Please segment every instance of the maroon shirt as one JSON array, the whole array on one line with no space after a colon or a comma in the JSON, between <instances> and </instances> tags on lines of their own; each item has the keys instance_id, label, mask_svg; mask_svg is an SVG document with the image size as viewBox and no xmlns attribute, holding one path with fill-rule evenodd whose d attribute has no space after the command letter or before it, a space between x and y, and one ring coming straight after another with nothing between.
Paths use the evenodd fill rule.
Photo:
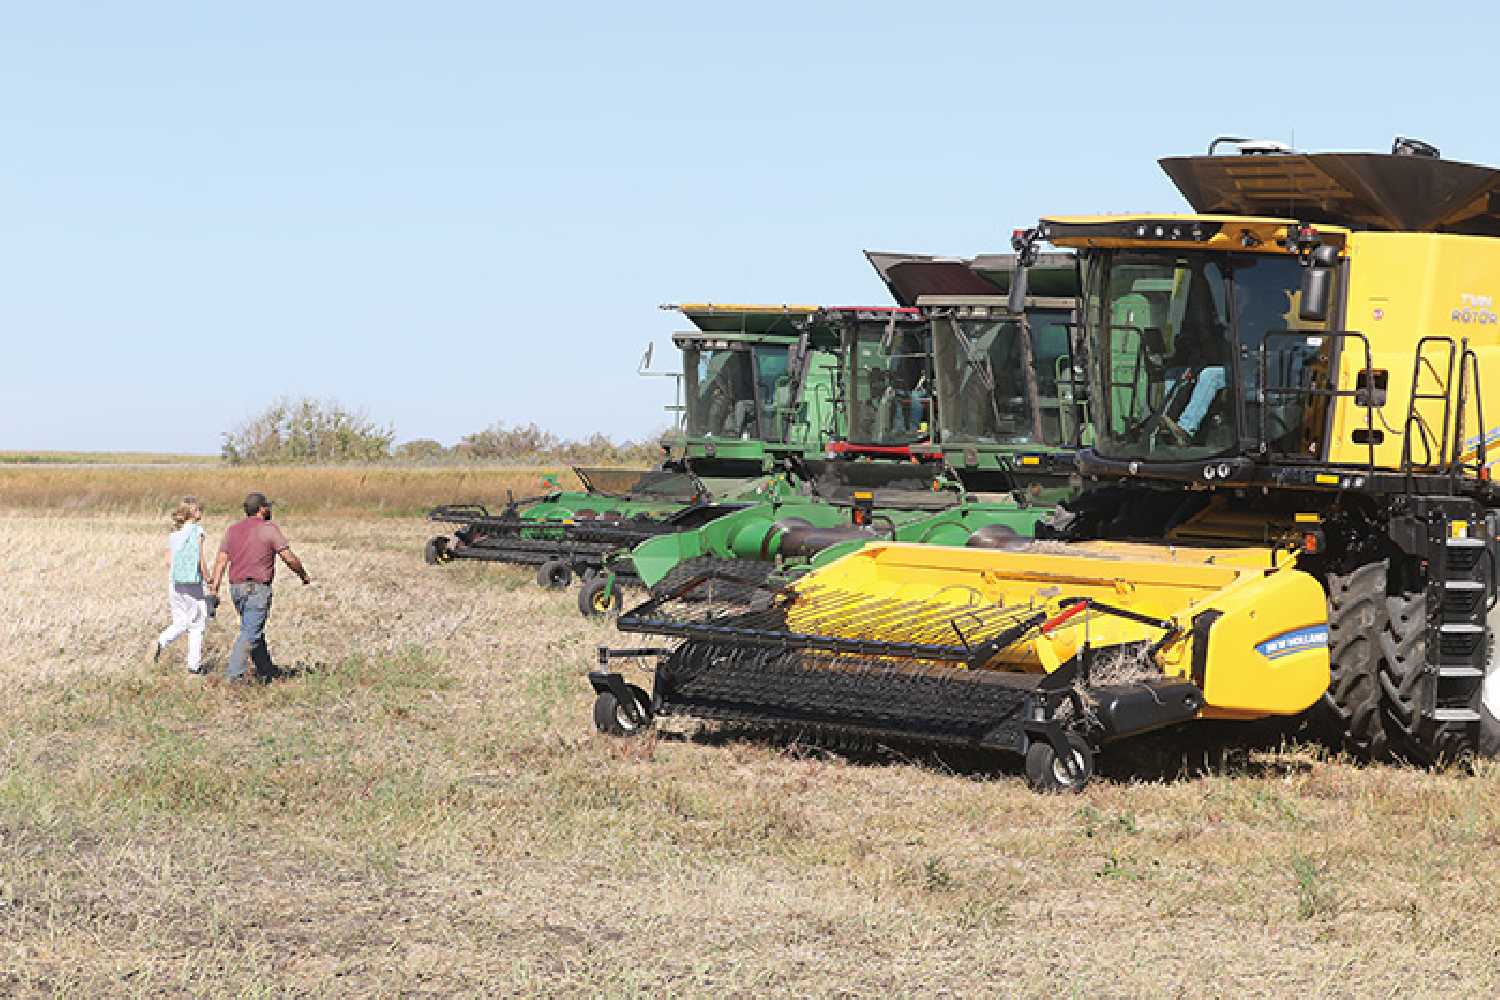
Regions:
<instances>
[{"instance_id":1,"label":"maroon shirt","mask_svg":"<svg viewBox=\"0 0 1500 1000\"><path fill-rule=\"evenodd\" d=\"M253 515L229 527L221 541L220 552L229 558L229 582L233 584L247 582L272 583L274 577L276 554L290 547L279 527L271 521Z\"/></svg>"}]
</instances>

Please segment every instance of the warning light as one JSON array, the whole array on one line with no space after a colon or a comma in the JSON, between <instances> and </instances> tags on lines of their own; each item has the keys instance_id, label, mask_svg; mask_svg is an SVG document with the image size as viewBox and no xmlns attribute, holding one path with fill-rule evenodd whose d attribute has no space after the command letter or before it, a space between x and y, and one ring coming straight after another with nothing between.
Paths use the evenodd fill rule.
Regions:
<instances>
[{"instance_id":1,"label":"warning light","mask_svg":"<svg viewBox=\"0 0 1500 1000\"><path fill-rule=\"evenodd\" d=\"M873 520L874 496L872 492L866 491L858 491L853 494L853 505L851 511L851 520L854 525L860 527L866 527L872 524Z\"/></svg>"}]
</instances>

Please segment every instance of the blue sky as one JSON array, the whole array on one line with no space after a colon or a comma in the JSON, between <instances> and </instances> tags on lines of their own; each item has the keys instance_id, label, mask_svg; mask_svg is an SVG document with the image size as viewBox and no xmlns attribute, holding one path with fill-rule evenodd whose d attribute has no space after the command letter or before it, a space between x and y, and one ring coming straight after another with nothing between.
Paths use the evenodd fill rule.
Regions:
<instances>
[{"instance_id":1,"label":"blue sky","mask_svg":"<svg viewBox=\"0 0 1500 1000\"><path fill-rule=\"evenodd\" d=\"M284 393L335 398L396 426L399 437L456 438L497 421L537 423L561 433L635 436L661 428L668 384L633 374L644 344L655 337L662 358L676 323L657 303L692 300L851 303L884 299L859 251L866 248L960 254L1005 250L1010 230L1045 213L1179 208L1155 158L1202 150L1216 133L1294 139L1300 148L1386 149L1396 133L1424 137L1453 158L1500 163L1500 142L1484 110L1495 93L1490 49L1499 15L1476 5L1349 3L1168 4L804 3L468 4L5 4L0 60L0 448L216 450L221 432Z\"/></svg>"}]
</instances>

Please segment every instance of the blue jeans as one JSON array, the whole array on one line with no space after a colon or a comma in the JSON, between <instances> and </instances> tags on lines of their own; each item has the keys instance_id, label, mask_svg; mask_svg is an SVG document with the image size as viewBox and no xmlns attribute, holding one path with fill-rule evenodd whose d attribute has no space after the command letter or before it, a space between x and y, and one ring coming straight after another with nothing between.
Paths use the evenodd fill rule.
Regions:
<instances>
[{"instance_id":1,"label":"blue jeans","mask_svg":"<svg viewBox=\"0 0 1500 1000\"><path fill-rule=\"evenodd\" d=\"M228 679L235 680L245 676L247 655L253 663L257 673L269 678L274 669L264 636L264 632L272 601L272 587L267 584L247 582L230 585L231 600L240 616L240 632L232 648L226 673Z\"/></svg>"},{"instance_id":2,"label":"blue jeans","mask_svg":"<svg viewBox=\"0 0 1500 1000\"><path fill-rule=\"evenodd\" d=\"M1195 434L1208 414L1209 409L1215 398L1227 385L1226 370L1221 366L1209 366L1200 371L1194 383L1189 400L1177 421L1178 425L1189 434Z\"/></svg>"}]
</instances>

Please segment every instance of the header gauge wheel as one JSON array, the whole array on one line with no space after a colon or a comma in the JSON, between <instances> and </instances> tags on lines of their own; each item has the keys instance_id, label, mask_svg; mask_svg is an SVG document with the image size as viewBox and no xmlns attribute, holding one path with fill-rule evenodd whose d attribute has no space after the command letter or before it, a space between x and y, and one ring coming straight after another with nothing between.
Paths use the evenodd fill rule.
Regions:
<instances>
[{"instance_id":1,"label":"header gauge wheel","mask_svg":"<svg viewBox=\"0 0 1500 1000\"><path fill-rule=\"evenodd\" d=\"M1070 774L1063 760L1059 758L1052 744L1045 740L1037 740L1028 748L1025 759L1025 769L1028 783L1033 790L1044 793L1081 792L1094 774L1094 752L1085 739L1076 733L1068 733L1068 742L1077 774Z\"/></svg>"},{"instance_id":2,"label":"header gauge wheel","mask_svg":"<svg viewBox=\"0 0 1500 1000\"><path fill-rule=\"evenodd\" d=\"M628 707L621 703L613 692L605 690L597 695L593 710L593 717L596 728L602 734L622 737L635 736L649 729L653 722L650 701L644 690L635 685L626 685L626 689L634 704L634 718Z\"/></svg>"},{"instance_id":3,"label":"header gauge wheel","mask_svg":"<svg viewBox=\"0 0 1500 1000\"><path fill-rule=\"evenodd\" d=\"M573 573L571 567L565 562L561 560L549 560L539 566L536 579L539 586L549 590L564 590L572 583Z\"/></svg>"},{"instance_id":4,"label":"header gauge wheel","mask_svg":"<svg viewBox=\"0 0 1500 1000\"><path fill-rule=\"evenodd\" d=\"M622 589L618 581L611 581L603 575L594 575L583 584L578 593L578 609L585 618L598 618L616 614L622 609L623 603Z\"/></svg>"}]
</instances>

